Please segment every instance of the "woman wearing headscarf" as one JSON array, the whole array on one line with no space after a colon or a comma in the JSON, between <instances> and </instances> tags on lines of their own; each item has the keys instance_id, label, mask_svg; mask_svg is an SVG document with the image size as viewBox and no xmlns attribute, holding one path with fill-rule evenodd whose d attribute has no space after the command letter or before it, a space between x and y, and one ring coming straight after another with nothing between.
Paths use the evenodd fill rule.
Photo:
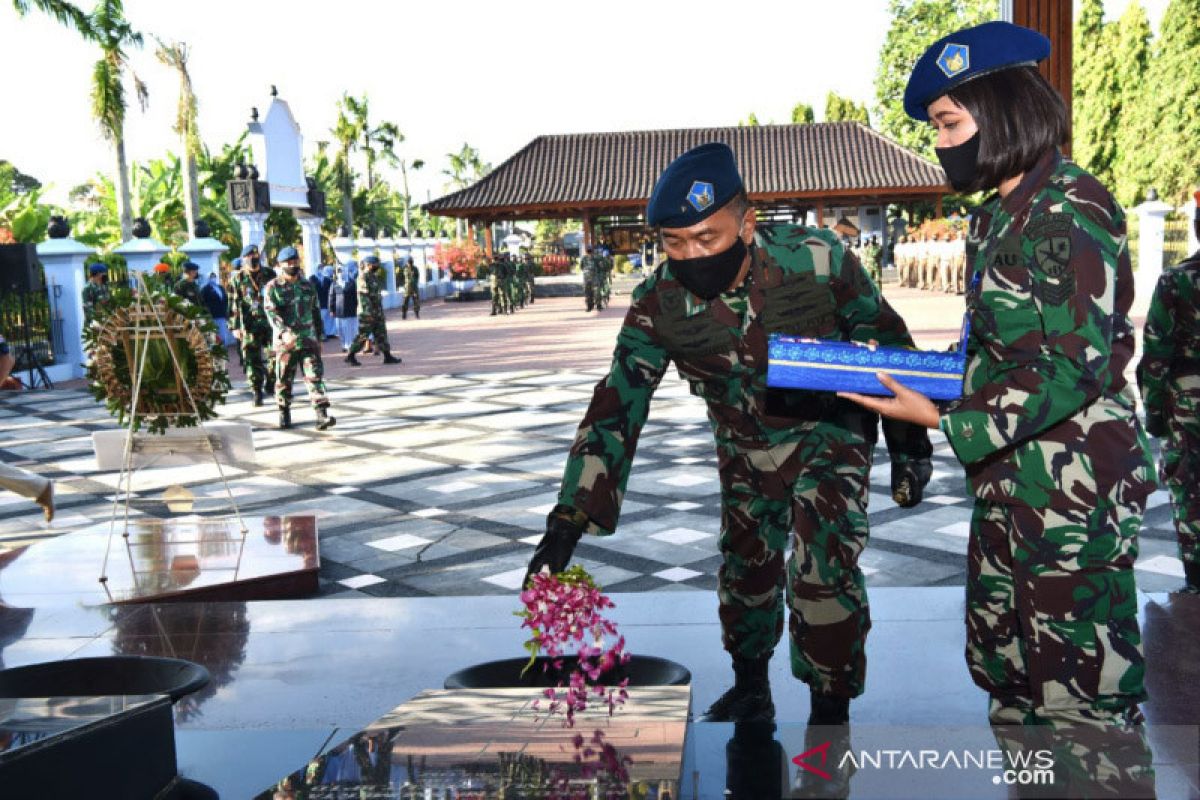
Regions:
<instances>
[{"instance_id":1,"label":"woman wearing headscarf","mask_svg":"<svg viewBox=\"0 0 1200 800\"><path fill-rule=\"evenodd\" d=\"M1004 22L992 22L952 34L932 44L916 64L905 92L905 110L912 118L930 123L937 135L937 155L954 190L993 192L972 217L968 242L967 351L962 398L942 407L881 374L893 398L848 397L889 417L941 428L962 464L975 502L968 547L966 656L973 680L990 695L989 716L1002 745L1028 741L1035 731L1047 733L1055 757L1055 796L1152 797L1153 775L1143 729L1144 663L1134 572L1141 518L1155 483L1151 456L1124 373L1135 350L1129 313L1134 290L1123 211L1103 184L1059 152L1070 133L1065 102L1035 67L1050 51L1050 41L1037 32Z\"/></svg>"},{"instance_id":2,"label":"woman wearing headscarf","mask_svg":"<svg viewBox=\"0 0 1200 800\"><path fill-rule=\"evenodd\" d=\"M331 298L338 336L341 341L341 347L344 352L348 351L350 342L357 336L358 330L356 280L358 273L357 262L352 260L346 263L341 279L334 283L331 292Z\"/></svg>"},{"instance_id":3,"label":"woman wearing headscarf","mask_svg":"<svg viewBox=\"0 0 1200 800\"><path fill-rule=\"evenodd\" d=\"M206 283L200 290L201 299L217 326L222 344L227 345L234 341L229 331L228 324L228 302L226 293L220 282L217 272L209 273Z\"/></svg>"}]
</instances>

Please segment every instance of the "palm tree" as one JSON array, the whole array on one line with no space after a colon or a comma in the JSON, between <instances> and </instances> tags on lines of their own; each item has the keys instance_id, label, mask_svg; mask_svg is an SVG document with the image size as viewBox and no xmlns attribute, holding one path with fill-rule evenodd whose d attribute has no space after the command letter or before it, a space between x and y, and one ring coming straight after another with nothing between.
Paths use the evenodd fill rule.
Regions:
<instances>
[{"instance_id":1,"label":"palm tree","mask_svg":"<svg viewBox=\"0 0 1200 800\"><path fill-rule=\"evenodd\" d=\"M92 33L90 21L88 15L74 4L60 0L13 0L13 6L19 16L26 16L33 7L54 18L61 24L77 31L86 39L94 42L96 38Z\"/></svg>"},{"instance_id":2,"label":"palm tree","mask_svg":"<svg viewBox=\"0 0 1200 800\"><path fill-rule=\"evenodd\" d=\"M125 149L124 124L127 109L123 79L128 63L126 48L130 46L140 47L143 42L142 35L133 29L125 18L121 0L100 0L88 19L102 55L93 68L92 110L103 137L113 145L117 163L118 197L121 235L125 240L131 236L132 222L128 167ZM144 111L148 95L146 87L137 75L132 73L136 97Z\"/></svg>"},{"instance_id":3,"label":"palm tree","mask_svg":"<svg viewBox=\"0 0 1200 800\"><path fill-rule=\"evenodd\" d=\"M460 191L483 177L491 171L491 166L482 162L478 150L465 142L458 153L448 153L449 169L443 169L442 174L448 177L447 188ZM456 232L459 239L463 239L464 233L463 228L465 223L459 218L456 222Z\"/></svg>"},{"instance_id":4,"label":"palm tree","mask_svg":"<svg viewBox=\"0 0 1200 800\"><path fill-rule=\"evenodd\" d=\"M345 92L338 104L338 116L334 127L331 132L340 146L334 162L334 169L342 189L343 223L349 235L353 235L353 227L354 215L352 203L354 175L350 161L350 154L357 148L362 129L359 120L359 102Z\"/></svg>"},{"instance_id":5,"label":"palm tree","mask_svg":"<svg viewBox=\"0 0 1200 800\"><path fill-rule=\"evenodd\" d=\"M198 218L200 206L200 195L197 177L197 157L202 148L197 125L198 106L188 68L189 48L184 42L167 43L155 36L158 46L156 56L160 62L176 71L179 75L180 87L176 119L173 129L181 138L182 145L184 206L188 231L194 231Z\"/></svg>"},{"instance_id":6,"label":"palm tree","mask_svg":"<svg viewBox=\"0 0 1200 800\"><path fill-rule=\"evenodd\" d=\"M410 235L414 234L411 225L412 220L411 209L411 195L409 187L407 171L410 167L414 170L419 170L423 168L426 163L421 159L415 159L410 163L402 159L398 162L401 170L403 186L404 214L404 229Z\"/></svg>"}]
</instances>

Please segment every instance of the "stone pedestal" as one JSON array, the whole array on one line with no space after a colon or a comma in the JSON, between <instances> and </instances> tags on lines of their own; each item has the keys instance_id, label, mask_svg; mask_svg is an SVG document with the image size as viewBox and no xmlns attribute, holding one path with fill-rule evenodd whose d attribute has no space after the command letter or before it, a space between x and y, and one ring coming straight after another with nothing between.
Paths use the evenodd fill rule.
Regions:
<instances>
[{"instance_id":1,"label":"stone pedestal","mask_svg":"<svg viewBox=\"0 0 1200 800\"><path fill-rule=\"evenodd\" d=\"M263 257L265 264L266 254L264 250L265 240L265 222L269 214L263 213L236 213L232 215L237 219L241 230L241 239L243 247L252 244L256 245Z\"/></svg>"},{"instance_id":2,"label":"stone pedestal","mask_svg":"<svg viewBox=\"0 0 1200 800\"><path fill-rule=\"evenodd\" d=\"M302 254L304 262L305 274L310 277L318 272L321 265L321 230L325 217L310 217L297 215L296 219L302 229Z\"/></svg>"},{"instance_id":3,"label":"stone pedestal","mask_svg":"<svg viewBox=\"0 0 1200 800\"><path fill-rule=\"evenodd\" d=\"M1176 210L1186 219L1187 231L1187 251L1189 255L1200 250L1200 239L1197 238L1195 226L1194 222L1197 205L1196 201L1193 199Z\"/></svg>"},{"instance_id":4,"label":"stone pedestal","mask_svg":"<svg viewBox=\"0 0 1200 800\"><path fill-rule=\"evenodd\" d=\"M126 261L131 280L138 274L151 273L156 264L160 263L169 250L167 246L151 238L133 238L116 248L112 252L122 255Z\"/></svg>"},{"instance_id":5,"label":"stone pedestal","mask_svg":"<svg viewBox=\"0 0 1200 800\"><path fill-rule=\"evenodd\" d=\"M195 262L200 268L199 280L202 285L206 282L209 274L214 273L220 275L221 256L226 252L227 248L225 244L211 237L194 238L179 248L181 252L185 253L191 261Z\"/></svg>"},{"instance_id":6,"label":"stone pedestal","mask_svg":"<svg viewBox=\"0 0 1200 800\"><path fill-rule=\"evenodd\" d=\"M85 263L94 250L71 238L47 239L37 246L37 255L43 266L51 308L55 316L55 322L61 331L63 352L59 354L55 365L45 368L51 380L57 382L83 377L86 360L81 338L84 318L82 306L82 290L86 282Z\"/></svg>"}]
</instances>

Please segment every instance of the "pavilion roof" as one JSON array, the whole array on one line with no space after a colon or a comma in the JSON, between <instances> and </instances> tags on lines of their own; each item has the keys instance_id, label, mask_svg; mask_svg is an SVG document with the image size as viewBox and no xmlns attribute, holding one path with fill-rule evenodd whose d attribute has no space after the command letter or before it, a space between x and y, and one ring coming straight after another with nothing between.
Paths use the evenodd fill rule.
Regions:
<instances>
[{"instance_id":1,"label":"pavilion roof","mask_svg":"<svg viewBox=\"0 0 1200 800\"><path fill-rule=\"evenodd\" d=\"M936 165L858 122L825 123L547 135L538 136L477 183L424 204L432 214L461 217L489 217L551 214L556 211L635 209L646 204L658 175L677 155L704 142L726 142L734 151L751 200L762 202L827 198L876 198L882 200L946 194L944 172Z\"/></svg>"}]
</instances>

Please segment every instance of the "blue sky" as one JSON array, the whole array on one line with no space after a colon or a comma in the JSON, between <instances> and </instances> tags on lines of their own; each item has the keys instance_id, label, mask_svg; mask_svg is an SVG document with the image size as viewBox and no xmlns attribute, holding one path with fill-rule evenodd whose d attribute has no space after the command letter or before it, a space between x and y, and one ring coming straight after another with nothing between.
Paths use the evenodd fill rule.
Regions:
<instances>
[{"instance_id":1,"label":"blue sky","mask_svg":"<svg viewBox=\"0 0 1200 800\"><path fill-rule=\"evenodd\" d=\"M125 0L127 16L141 31L192 45L191 72L200 103L200 135L212 146L231 141L244 129L251 105L266 108L272 83L295 111L310 153L330 132L341 91L369 94L375 119L396 121L408 136L400 155L427 161L425 171L411 175L414 194L421 199L442 192L445 155L467 141L481 150L484 159L496 165L540 133L727 125L755 111L761 121L786 122L796 101L810 102L821 114L827 90L872 103L876 60L888 23L885 0L744 0L740 2L613 0L588 5L549 0L473 1L436 3L300 0ZM49 197L62 202L70 187L111 166L112 157L90 116L88 92L95 51L70 31L36 15L18 20L8 0L0 0L0 74L5 74L5 124L0 127L0 156L53 186ZM133 67L150 88L149 111L131 109L126 127L130 159L148 159L179 148L171 128L177 95L177 78L153 57L154 41L147 35L146 47L132 54ZM1155 25L1168 0L1143 0ZM1127 0L1105 0L1110 15L1119 15Z\"/></svg>"}]
</instances>

